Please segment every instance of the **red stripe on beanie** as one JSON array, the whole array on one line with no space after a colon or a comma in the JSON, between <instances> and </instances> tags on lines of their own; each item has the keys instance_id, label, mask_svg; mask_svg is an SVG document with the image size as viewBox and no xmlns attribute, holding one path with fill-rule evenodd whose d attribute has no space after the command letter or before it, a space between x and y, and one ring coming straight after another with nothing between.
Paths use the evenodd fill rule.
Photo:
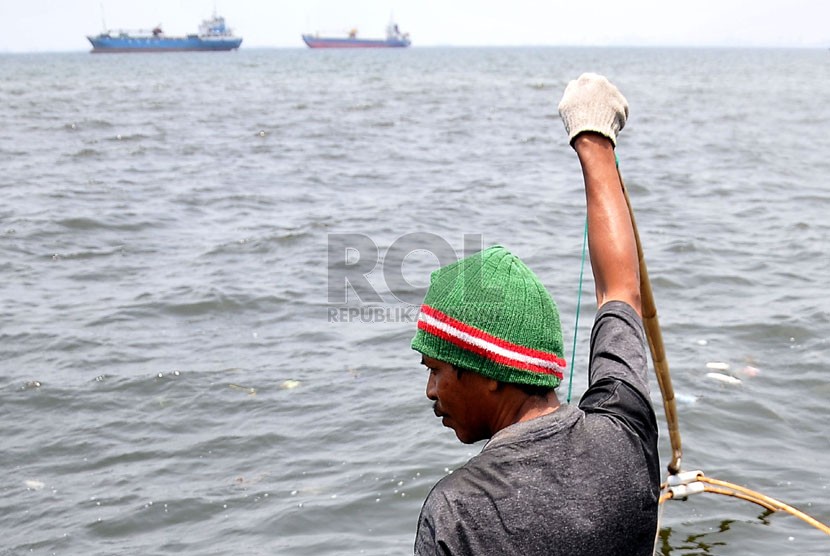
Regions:
<instances>
[{"instance_id":1,"label":"red stripe on beanie","mask_svg":"<svg viewBox=\"0 0 830 556\"><path fill-rule=\"evenodd\" d=\"M566 362L555 354L530 348L509 342L456 319L428 305L422 305L421 310L422 314L447 326L451 331L444 330L422 319L418 320L418 328L468 351L475 353L501 365L534 372L555 376L561 380L564 376L562 371L566 366ZM473 343L461 336L466 335L501 349L489 349L484 346ZM551 367L541 365L525 360L531 358L547 362ZM508 354L496 353L505 350ZM510 356L511 351L516 357ZM454 331L459 335L452 335Z\"/></svg>"}]
</instances>

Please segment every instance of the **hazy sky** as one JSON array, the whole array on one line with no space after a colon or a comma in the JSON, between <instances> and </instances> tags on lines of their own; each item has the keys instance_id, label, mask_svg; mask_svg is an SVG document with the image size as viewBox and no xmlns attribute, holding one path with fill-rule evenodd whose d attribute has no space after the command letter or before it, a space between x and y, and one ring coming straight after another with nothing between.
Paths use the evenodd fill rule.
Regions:
<instances>
[{"instance_id":1,"label":"hazy sky","mask_svg":"<svg viewBox=\"0 0 830 556\"><path fill-rule=\"evenodd\" d=\"M0 20L4 26L0 38L0 52L89 50L85 35L98 33L104 25L116 29L150 28L161 23L167 35L194 33L201 20L211 15L215 7L244 42L242 47L302 47L300 34L307 31L344 32L354 27L365 37L380 37L392 15L403 30L410 33L414 46L459 45L588 45L751 46L830 47L830 0L561 0L169 0L0 0Z\"/></svg>"}]
</instances>

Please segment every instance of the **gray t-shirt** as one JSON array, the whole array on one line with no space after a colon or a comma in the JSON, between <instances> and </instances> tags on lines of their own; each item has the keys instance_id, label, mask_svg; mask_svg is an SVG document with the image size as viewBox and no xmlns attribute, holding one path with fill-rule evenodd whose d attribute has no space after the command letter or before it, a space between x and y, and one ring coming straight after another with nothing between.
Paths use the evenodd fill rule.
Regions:
<instances>
[{"instance_id":1,"label":"gray t-shirt","mask_svg":"<svg viewBox=\"0 0 830 556\"><path fill-rule=\"evenodd\" d=\"M652 556L656 531L659 488L656 420L648 392L645 339L641 319L628 304L610 301L599 310L592 330L589 387L577 407L566 405L551 414L505 428L492 437L479 454L435 485L422 507L415 544L416 556L504 555L519 556Z\"/></svg>"}]
</instances>

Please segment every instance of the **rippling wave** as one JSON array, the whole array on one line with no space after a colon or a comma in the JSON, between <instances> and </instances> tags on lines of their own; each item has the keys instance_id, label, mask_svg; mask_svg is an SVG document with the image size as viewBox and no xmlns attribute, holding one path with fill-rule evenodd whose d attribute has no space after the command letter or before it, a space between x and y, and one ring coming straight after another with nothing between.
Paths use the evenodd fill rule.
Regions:
<instances>
[{"instance_id":1,"label":"rippling wave","mask_svg":"<svg viewBox=\"0 0 830 556\"><path fill-rule=\"evenodd\" d=\"M415 296L437 263L436 242L406 254L405 283L392 287L383 273L405 234L428 232L456 255L469 239L503 244L526 260L556 296L569 336L573 331L584 215L583 179L554 110L566 82L586 69L606 73L631 101L631 117L617 149L644 243L679 403L685 466L762 491L830 522L827 359L830 318L825 281L830 272L828 123L826 52L761 50L467 49L436 48L391 52L242 51L227 55L101 56L58 54L1 56L0 94L6 100L0 145L5 164L1 213L0 414L4 432L2 502L4 541L0 554L207 554L378 555L411 553L419 506L433 484L480 449L461 445L433 419L424 392L426 377L409 345L414 325L405 299ZM799 522L719 497L666 505L657 552L664 555L827 554L827 538ZM370 267L365 277L382 302L351 297L339 306L344 280L332 275L331 234L356 234ZM583 391L592 305L585 301L578 328L574 392ZM727 383L708 376L714 361L741 383ZM668 440L661 439L662 460L668 461Z\"/></svg>"}]
</instances>

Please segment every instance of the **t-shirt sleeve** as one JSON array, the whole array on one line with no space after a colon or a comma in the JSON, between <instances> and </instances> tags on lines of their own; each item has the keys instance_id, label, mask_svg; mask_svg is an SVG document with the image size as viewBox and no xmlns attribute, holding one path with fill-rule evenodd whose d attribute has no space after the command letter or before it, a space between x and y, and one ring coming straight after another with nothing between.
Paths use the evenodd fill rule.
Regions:
<instances>
[{"instance_id":1,"label":"t-shirt sleeve","mask_svg":"<svg viewBox=\"0 0 830 556\"><path fill-rule=\"evenodd\" d=\"M441 544L437 538L436 525L431 517L422 513L419 520L416 536L414 551L415 556L447 556L451 553Z\"/></svg>"},{"instance_id":2,"label":"t-shirt sleeve","mask_svg":"<svg viewBox=\"0 0 830 556\"><path fill-rule=\"evenodd\" d=\"M455 477L448 475L436 484L427 497L422 507L417 528L414 550L415 556L451 556L462 554L462 550L454 550L450 544L459 542L459 538L463 535L463 530L466 525L465 521L457 514L458 506L451 503L447 497L447 493L465 492L463 489L456 491L453 486Z\"/></svg>"},{"instance_id":3,"label":"t-shirt sleeve","mask_svg":"<svg viewBox=\"0 0 830 556\"><path fill-rule=\"evenodd\" d=\"M600 413L611 414L620 419L642 439L649 443L656 440L657 431L656 420L650 399L647 375L648 365L645 336L641 318L630 305L620 301L611 301L602 306L598 312L591 335L591 350L589 372L589 387L579 404L585 413Z\"/></svg>"}]
</instances>

